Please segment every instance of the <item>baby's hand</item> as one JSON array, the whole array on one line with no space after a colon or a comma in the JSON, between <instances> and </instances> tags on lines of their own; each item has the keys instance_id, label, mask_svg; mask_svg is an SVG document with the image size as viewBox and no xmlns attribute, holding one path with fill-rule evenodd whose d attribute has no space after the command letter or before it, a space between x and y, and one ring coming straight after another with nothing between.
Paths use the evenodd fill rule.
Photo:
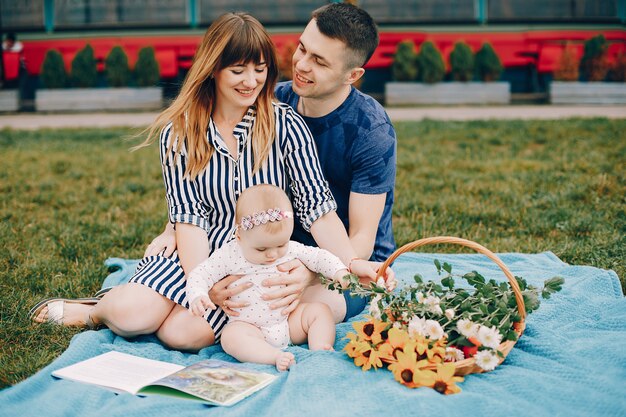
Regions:
<instances>
[{"instance_id":1,"label":"baby's hand","mask_svg":"<svg viewBox=\"0 0 626 417\"><path fill-rule=\"evenodd\" d=\"M211 301L207 294L203 296L199 296L194 299L191 303L189 308L194 316L203 316L206 310L210 308L211 310L215 310L216 308L215 304Z\"/></svg>"},{"instance_id":2,"label":"baby's hand","mask_svg":"<svg viewBox=\"0 0 626 417\"><path fill-rule=\"evenodd\" d=\"M350 273L347 269L343 269L336 272L333 278L334 281L340 284L342 289L344 289L348 288L349 284L349 280L348 276Z\"/></svg>"}]
</instances>

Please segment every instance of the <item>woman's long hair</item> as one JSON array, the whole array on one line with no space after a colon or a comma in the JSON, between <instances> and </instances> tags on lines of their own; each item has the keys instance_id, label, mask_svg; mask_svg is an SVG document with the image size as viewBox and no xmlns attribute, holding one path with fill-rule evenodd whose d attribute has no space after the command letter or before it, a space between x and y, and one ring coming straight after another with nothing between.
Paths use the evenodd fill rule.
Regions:
<instances>
[{"instance_id":1,"label":"woman's long hair","mask_svg":"<svg viewBox=\"0 0 626 417\"><path fill-rule=\"evenodd\" d=\"M256 65L264 60L267 66L267 79L256 101L256 119L252 129L252 144L255 162L254 172L258 171L267 158L275 136L275 117L272 102L274 98L274 90L278 77L278 68L275 49L270 37L258 20L246 13L228 13L219 17L207 30L178 96L169 107L162 112L148 129L148 138L136 148L149 145L163 127L172 121L171 142L169 152L180 152L184 142L187 152L188 163L185 174L193 179L206 167L214 151L213 146L206 140L206 134L216 97L215 81L213 77L216 72L233 64L254 62Z\"/></svg>"}]
</instances>

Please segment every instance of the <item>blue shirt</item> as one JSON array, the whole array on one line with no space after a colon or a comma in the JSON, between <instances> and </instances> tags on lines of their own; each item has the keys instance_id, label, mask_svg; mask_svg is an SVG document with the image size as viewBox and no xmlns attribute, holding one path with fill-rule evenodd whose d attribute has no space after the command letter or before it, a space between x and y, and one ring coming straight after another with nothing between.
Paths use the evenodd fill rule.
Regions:
<instances>
[{"instance_id":1,"label":"blue shirt","mask_svg":"<svg viewBox=\"0 0 626 417\"><path fill-rule=\"evenodd\" d=\"M337 109L327 115L317 118L302 116L314 137L323 172L337 203L337 213L347 230L349 230L349 202L350 192L365 194L379 194L386 193L385 207L377 231L372 260L384 261L394 252L395 246L392 228L392 207L394 199L394 193L396 166L396 135L390 120L383 107L375 100L353 87L348 97ZM278 84L275 92L278 99L296 109L300 98L292 89L290 81ZM314 238L297 221L292 239L310 245L315 245Z\"/></svg>"}]
</instances>

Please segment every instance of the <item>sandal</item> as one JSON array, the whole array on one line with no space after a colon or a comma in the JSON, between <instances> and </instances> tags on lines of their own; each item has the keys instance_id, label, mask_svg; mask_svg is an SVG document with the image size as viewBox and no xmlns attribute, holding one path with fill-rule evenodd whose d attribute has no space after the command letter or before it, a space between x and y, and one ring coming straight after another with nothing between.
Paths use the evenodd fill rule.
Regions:
<instances>
[{"instance_id":1,"label":"sandal","mask_svg":"<svg viewBox=\"0 0 626 417\"><path fill-rule=\"evenodd\" d=\"M91 297L89 298L79 298L75 299L61 298L51 298L43 300L38 303L32 308L30 309L29 314L31 321L38 323L35 319L45 307L48 307L48 316L45 322L60 325L64 325L63 321L64 317L64 308L66 303L71 304L96 305L100 300L101 298ZM87 321L83 327L89 329L95 330L103 326L94 324L89 315Z\"/></svg>"}]
</instances>

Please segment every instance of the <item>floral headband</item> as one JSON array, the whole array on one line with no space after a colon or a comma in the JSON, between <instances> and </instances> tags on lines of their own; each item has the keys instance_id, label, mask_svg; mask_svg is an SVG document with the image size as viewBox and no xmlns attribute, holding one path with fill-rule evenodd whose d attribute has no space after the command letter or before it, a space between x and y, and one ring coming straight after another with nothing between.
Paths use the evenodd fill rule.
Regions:
<instances>
[{"instance_id":1,"label":"floral headband","mask_svg":"<svg viewBox=\"0 0 626 417\"><path fill-rule=\"evenodd\" d=\"M293 212L285 211L279 208L272 208L265 211L256 212L249 216L242 217L241 222L237 226L237 228L245 231L253 228L260 225L265 224L269 222L274 222L289 218L293 218Z\"/></svg>"}]
</instances>

